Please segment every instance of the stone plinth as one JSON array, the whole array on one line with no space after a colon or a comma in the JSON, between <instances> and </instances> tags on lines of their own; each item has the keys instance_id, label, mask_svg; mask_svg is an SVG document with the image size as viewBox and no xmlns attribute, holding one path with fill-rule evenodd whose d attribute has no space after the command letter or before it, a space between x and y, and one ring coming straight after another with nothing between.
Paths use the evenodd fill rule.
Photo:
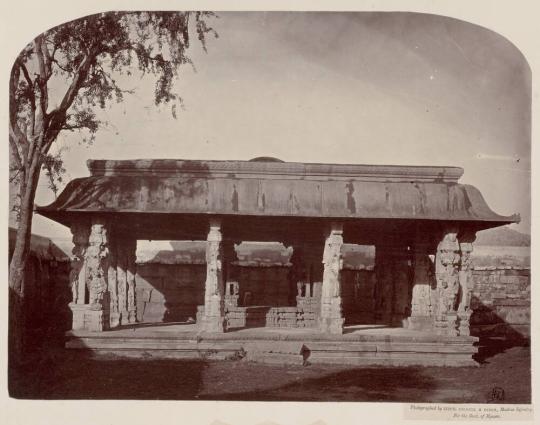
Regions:
<instances>
[{"instance_id":1,"label":"stone plinth","mask_svg":"<svg viewBox=\"0 0 540 425\"><path fill-rule=\"evenodd\" d=\"M103 309L103 307L100 303L90 304L82 304L70 303L69 306L73 314L73 330L84 330L92 332L101 332L109 329L109 314L108 309Z\"/></svg>"},{"instance_id":2,"label":"stone plinth","mask_svg":"<svg viewBox=\"0 0 540 425\"><path fill-rule=\"evenodd\" d=\"M371 331L355 330L344 335L324 335L316 330L298 329L293 332L286 329L246 329L226 334L197 334L196 326L191 327L183 324L164 328L159 326L130 329L118 329L105 333L97 333L82 331L69 331L66 347L72 349L90 350L94 353L114 353L121 356L145 357L188 358L196 359L207 358L228 358L232 360L244 359L259 361L270 361L280 363L297 362L301 353L309 364L337 364L357 366L377 365L382 366L471 366L477 365L472 356L479 350L474 344L479 340L474 337L459 337L440 336L400 329L372 329Z\"/></svg>"},{"instance_id":3,"label":"stone plinth","mask_svg":"<svg viewBox=\"0 0 540 425\"><path fill-rule=\"evenodd\" d=\"M223 301L221 297L217 295L213 295L208 299L206 299L204 311L204 314L202 318L202 330L205 332L219 332L221 333L225 331L225 325L226 323L223 311Z\"/></svg>"},{"instance_id":4,"label":"stone plinth","mask_svg":"<svg viewBox=\"0 0 540 425\"><path fill-rule=\"evenodd\" d=\"M470 334L470 320L472 313L471 309L466 311L458 312L458 327L459 335L462 336L469 336Z\"/></svg>"},{"instance_id":5,"label":"stone plinth","mask_svg":"<svg viewBox=\"0 0 540 425\"><path fill-rule=\"evenodd\" d=\"M339 334L343 334L343 329L344 319L341 313L341 297L334 297L329 300L321 302L321 317L319 320L320 328L323 333Z\"/></svg>"},{"instance_id":6,"label":"stone plinth","mask_svg":"<svg viewBox=\"0 0 540 425\"><path fill-rule=\"evenodd\" d=\"M413 330L425 331L429 331L433 330L434 325L434 321L432 317L428 316L412 316L407 319L407 328Z\"/></svg>"}]
</instances>

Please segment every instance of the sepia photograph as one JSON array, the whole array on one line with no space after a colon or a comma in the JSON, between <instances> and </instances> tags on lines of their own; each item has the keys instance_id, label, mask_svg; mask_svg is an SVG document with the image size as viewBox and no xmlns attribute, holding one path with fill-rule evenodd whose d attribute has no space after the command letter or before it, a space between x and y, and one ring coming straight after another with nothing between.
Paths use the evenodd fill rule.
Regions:
<instances>
[{"instance_id":1,"label":"sepia photograph","mask_svg":"<svg viewBox=\"0 0 540 425\"><path fill-rule=\"evenodd\" d=\"M9 216L8 233L7 392L14 400L148 400L195 401L254 402L319 402L377 403L379 410L392 403L532 405L531 344L531 172L532 72L526 57L513 41L492 29L454 17L408 11L277 11L113 10L109 7L34 32L9 61Z\"/></svg>"}]
</instances>

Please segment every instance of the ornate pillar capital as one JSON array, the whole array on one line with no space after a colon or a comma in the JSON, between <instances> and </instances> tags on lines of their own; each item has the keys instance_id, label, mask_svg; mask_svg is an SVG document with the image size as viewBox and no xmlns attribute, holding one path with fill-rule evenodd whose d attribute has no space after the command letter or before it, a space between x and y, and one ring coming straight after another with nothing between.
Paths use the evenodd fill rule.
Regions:
<instances>
[{"instance_id":1,"label":"ornate pillar capital","mask_svg":"<svg viewBox=\"0 0 540 425\"><path fill-rule=\"evenodd\" d=\"M207 241L210 242L221 242L223 238L223 236L221 230L221 220L217 219L211 219L209 223L209 232L207 237Z\"/></svg>"}]
</instances>

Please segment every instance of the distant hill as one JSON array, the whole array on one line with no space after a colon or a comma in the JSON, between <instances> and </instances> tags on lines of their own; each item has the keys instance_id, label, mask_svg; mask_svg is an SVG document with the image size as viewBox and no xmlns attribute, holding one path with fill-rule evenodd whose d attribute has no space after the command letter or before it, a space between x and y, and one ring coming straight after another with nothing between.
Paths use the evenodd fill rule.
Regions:
<instances>
[{"instance_id":1,"label":"distant hill","mask_svg":"<svg viewBox=\"0 0 540 425\"><path fill-rule=\"evenodd\" d=\"M475 245L486 246L530 246L531 240L531 236L512 229L506 226L494 228L481 231L476 234L476 238Z\"/></svg>"}]
</instances>

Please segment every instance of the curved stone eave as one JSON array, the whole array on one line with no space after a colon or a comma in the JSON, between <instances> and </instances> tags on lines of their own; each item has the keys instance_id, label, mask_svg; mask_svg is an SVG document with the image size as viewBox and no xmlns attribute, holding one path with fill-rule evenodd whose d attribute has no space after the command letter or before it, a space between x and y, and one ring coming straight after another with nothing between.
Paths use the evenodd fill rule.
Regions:
<instances>
[{"instance_id":1,"label":"curved stone eave","mask_svg":"<svg viewBox=\"0 0 540 425\"><path fill-rule=\"evenodd\" d=\"M519 222L519 215L504 216L497 214L490 209L478 189L473 186L454 183L426 182L402 182L326 181L322 182L298 180L277 181L230 179L162 178L143 176L136 177L118 176L96 176L72 180L57 199L49 205L35 208L38 213L58 221L62 217L88 213L177 214L261 217L308 218L321 218L347 220L361 219L416 220L470 222L484 228ZM301 203L293 208L292 201L286 197L299 196Z\"/></svg>"},{"instance_id":2,"label":"curved stone eave","mask_svg":"<svg viewBox=\"0 0 540 425\"><path fill-rule=\"evenodd\" d=\"M500 215L494 212L488 205L480 191L474 186L467 184L460 185L466 190L468 196L471 201L475 206L475 210L481 209L480 213L490 217L491 219L488 221L498 221L504 224L516 224L521 222L521 217L519 213L515 213L509 216Z\"/></svg>"}]
</instances>

